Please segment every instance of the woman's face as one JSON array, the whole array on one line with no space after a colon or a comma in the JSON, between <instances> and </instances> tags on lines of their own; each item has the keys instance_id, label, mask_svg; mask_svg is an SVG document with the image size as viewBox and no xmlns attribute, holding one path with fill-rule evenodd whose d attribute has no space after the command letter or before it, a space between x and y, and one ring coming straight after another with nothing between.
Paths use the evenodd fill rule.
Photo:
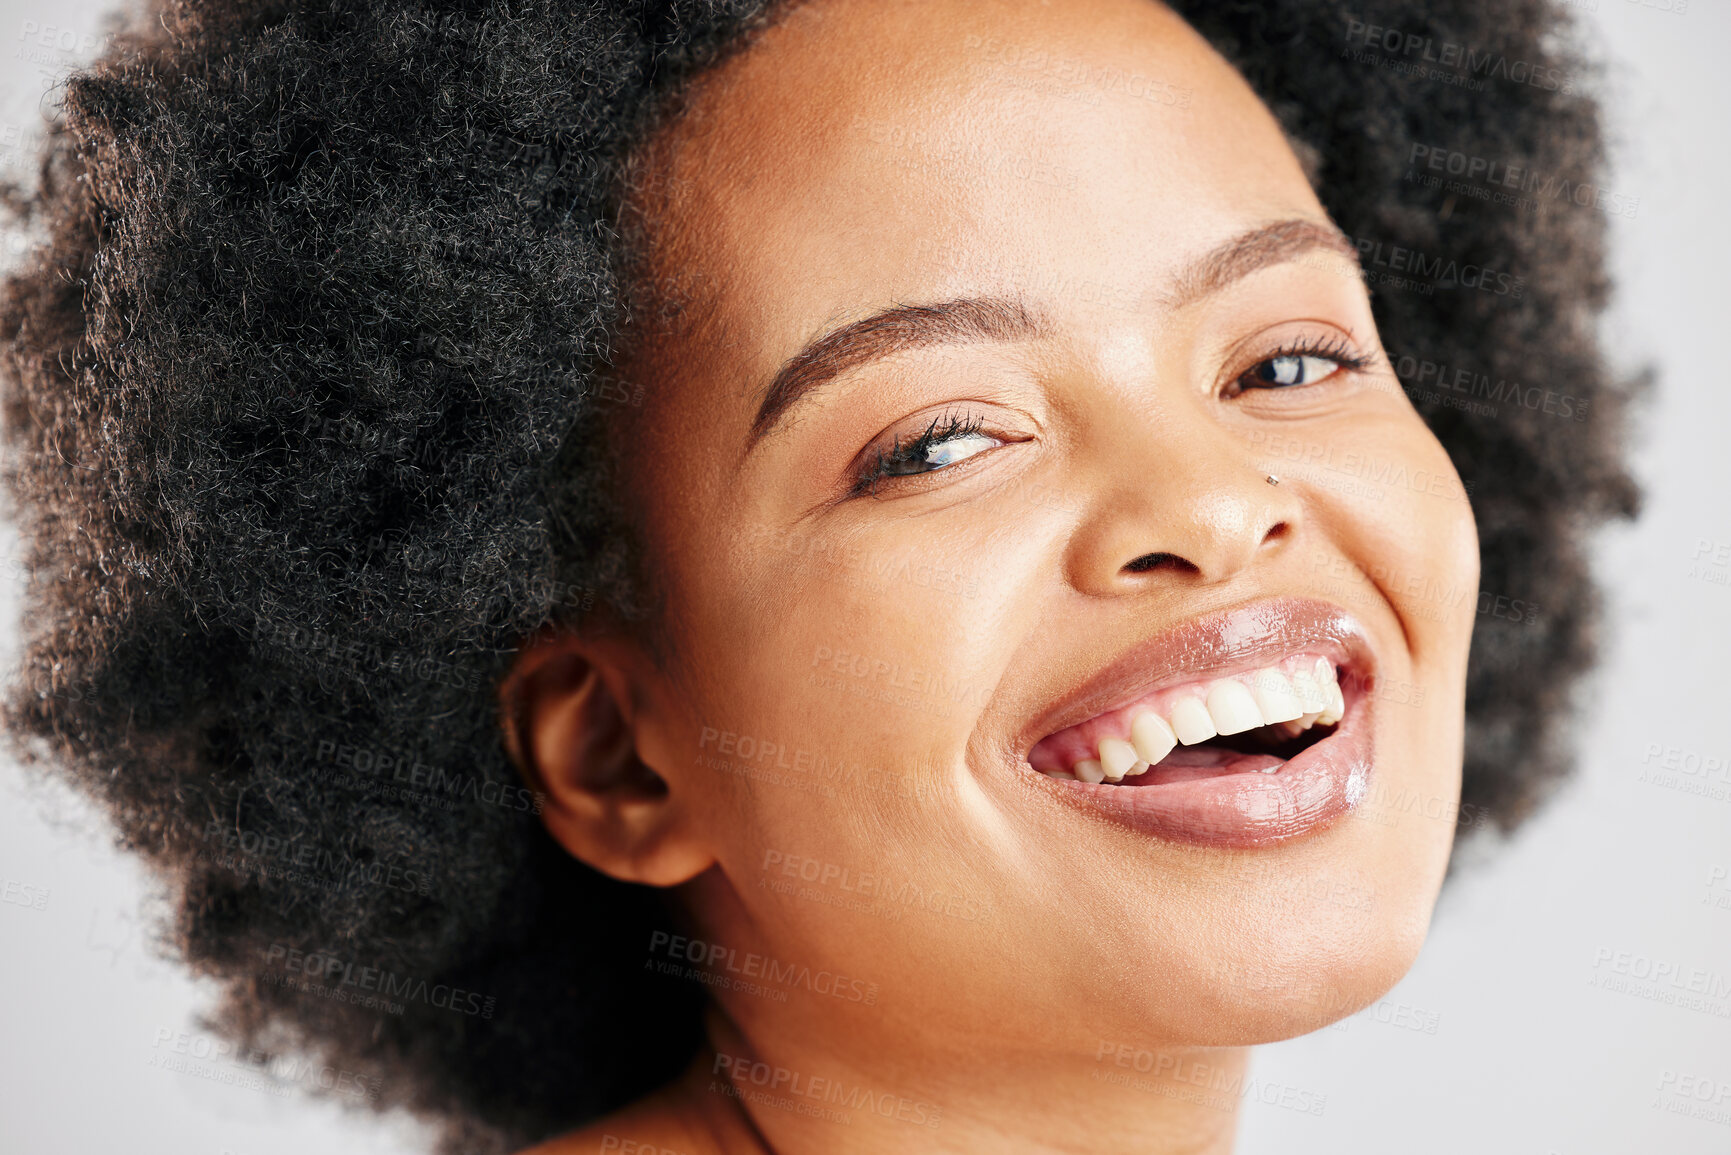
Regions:
<instances>
[{"instance_id":1,"label":"woman's face","mask_svg":"<svg viewBox=\"0 0 1731 1155\"><path fill-rule=\"evenodd\" d=\"M712 863L683 895L707 940L877 984L873 1006L836 1001L859 1041L923 1036L1004 1055L1095 1057L1102 1039L1147 1045L1251 1043L1308 1031L1374 1000L1407 969L1423 937L1451 844L1478 560L1473 522L1457 475L1382 360L1364 283L1275 122L1245 84L1179 18L1146 0L1044 3L835 0L802 8L709 76L651 154L652 268L686 295L676 322L642 342L631 367L650 389L625 436L675 661L633 665L630 716L640 757L668 783L675 834ZM1323 706L1336 676L1346 717L1281 745L1267 726L1225 742L1200 738ZM1186 739L1147 772L1099 784L1041 771L1102 773L1172 740ZM750 1015L802 1014L738 996Z\"/></svg>"}]
</instances>

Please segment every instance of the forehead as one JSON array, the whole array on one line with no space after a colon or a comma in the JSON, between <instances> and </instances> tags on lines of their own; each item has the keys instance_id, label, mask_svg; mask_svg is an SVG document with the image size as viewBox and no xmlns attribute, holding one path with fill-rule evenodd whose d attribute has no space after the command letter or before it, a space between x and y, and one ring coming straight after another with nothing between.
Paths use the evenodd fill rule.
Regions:
<instances>
[{"instance_id":1,"label":"forehead","mask_svg":"<svg viewBox=\"0 0 1731 1155\"><path fill-rule=\"evenodd\" d=\"M749 317L749 346L795 347L821 325L880 305L992 289L1037 294L1040 275L1059 288L1054 295L1133 302L1161 273L1251 223L1319 209L1277 126L1239 77L1179 18L1151 0L1068 0L1060 5L998 0L820 0L796 7L755 45L705 79L657 154L674 197L658 209L660 255L721 289L717 319L735 329ZM1061 278L1074 274L1091 290L1064 293Z\"/></svg>"}]
</instances>

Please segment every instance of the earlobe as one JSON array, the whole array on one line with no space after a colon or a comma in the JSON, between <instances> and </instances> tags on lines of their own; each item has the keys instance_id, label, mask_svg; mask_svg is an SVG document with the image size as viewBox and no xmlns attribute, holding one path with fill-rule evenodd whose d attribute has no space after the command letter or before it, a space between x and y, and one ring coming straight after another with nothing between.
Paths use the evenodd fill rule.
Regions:
<instances>
[{"instance_id":1,"label":"earlobe","mask_svg":"<svg viewBox=\"0 0 1731 1155\"><path fill-rule=\"evenodd\" d=\"M522 651L499 693L506 748L527 780L545 795L542 818L551 835L576 857L603 872L626 881L665 886L687 881L714 861L690 827L688 799L639 757L636 728L642 720L630 716L627 674L615 663L609 662L599 646L564 634L532 643Z\"/></svg>"}]
</instances>

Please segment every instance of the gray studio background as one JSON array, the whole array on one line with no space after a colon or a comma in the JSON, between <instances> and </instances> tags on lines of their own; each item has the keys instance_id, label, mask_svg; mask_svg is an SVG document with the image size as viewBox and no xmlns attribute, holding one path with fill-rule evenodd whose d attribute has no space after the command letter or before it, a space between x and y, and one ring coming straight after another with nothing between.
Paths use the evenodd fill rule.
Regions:
<instances>
[{"instance_id":1,"label":"gray studio background","mask_svg":"<svg viewBox=\"0 0 1731 1155\"><path fill-rule=\"evenodd\" d=\"M1606 100L1618 149L1611 191L1640 201L1634 218L1613 217L1619 300L1608 326L1608 349L1626 365L1657 364L1662 386L1641 428L1635 463L1649 494L1644 520L1604 536L1600 571L1611 595L1613 631L1580 736L1583 771L1558 799L1509 844L1468 852L1443 897L1429 942L1412 973L1382 1003L1328 1030L1257 1051L1242 1120L1240 1155L1338 1155L1342 1153L1584 1155L1647 1151L1694 1155L1731 1152L1731 1126L1683 1110L1697 1100L1731 1117L1731 770L1699 772L1707 758L1731 765L1731 662L1731 290L1731 217L1728 213L1731 0L1577 0L1586 31L1606 65ZM219 1084L152 1067L159 1031L193 1032L205 991L150 950L148 891L132 861L115 853L91 812L56 787L39 785L0 761L0 1152L54 1155L113 1150L143 1155L296 1155L308 1151L406 1153L426 1150L414 1124ZM107 5L90 0L0 0L0 171L15 178L27 170L44 84L93 51ZM1638 977L1657 968L1693 981L1719 987L1693 1008L1649 998ZM10 658L19 568L11 535L0 536L0 645ZM1705 782L1718 797L1686 791Z\"/></svg>"}]
</instances>

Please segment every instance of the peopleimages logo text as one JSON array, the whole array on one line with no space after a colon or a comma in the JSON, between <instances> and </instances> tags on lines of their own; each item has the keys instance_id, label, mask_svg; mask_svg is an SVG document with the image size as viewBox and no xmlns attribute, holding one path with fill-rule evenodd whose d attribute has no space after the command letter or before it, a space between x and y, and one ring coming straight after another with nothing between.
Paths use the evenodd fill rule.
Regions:
<instances>
[{"instance_id":1,"label":"peopleimages logo text","mask_svg":"<svg viewBox=\"0 0 1731 1155\"><path fill-rule=\"evenodd\" d=\"M1564 203L1633 219L1638 210L1640 199L1611 191L1595 184L1501 159L1483 157L1439 145L1414 142L1410 147L1407 161L1409 176L1431 173L1455 177L1492 191L1509 190L1526 198L1511 202L1519 205Z\"/></svg>"},{"instance_id":2,"label":"peopleimages logo text","mask_svg":"<svg viewBox=\"0 0 1731 1155\"><path fill-rule=\"evenodd\" d=\"M651 956L664 954L667 958L693 964L717 973L770 983L782 988L801 988L811 993L874 1006L878 993L878 984L823 969L814 970L806 965L791 963L753 952L741 952L735 948L657 930L652 932L649 947Z\"/></svg>"},{"instance_id":3,"label":"peopleimages logo text","mask_svg":"<svg viewBox=\"0 0 1731 1155\"><path fill-rule=\"evenodd\" d=\"M1433 64L1481 79L1497 79L1566 94L1574 92L1573 76L1556 68L1508 58L1505 54L1348 17L1345 38L1349 47L1376 49L1395 59L1412 64Z\"/></svg>"},{"instance_id":4,"label":"peopleimages logo text","mask_svg":"<svg viewBox=\"0 0 1731 1155\"><path fill-rule=\"evenodd\" d=\"M1494 295L1522 299L1526 285L1523 279L1481 264L1459 262L1451 258L1435 257L1416 249L1371 238L1353 238L1362 263L1372 270L1383 269L1412 276L1439 286L1458 286Z\"/></svg>"}]
</instances>

